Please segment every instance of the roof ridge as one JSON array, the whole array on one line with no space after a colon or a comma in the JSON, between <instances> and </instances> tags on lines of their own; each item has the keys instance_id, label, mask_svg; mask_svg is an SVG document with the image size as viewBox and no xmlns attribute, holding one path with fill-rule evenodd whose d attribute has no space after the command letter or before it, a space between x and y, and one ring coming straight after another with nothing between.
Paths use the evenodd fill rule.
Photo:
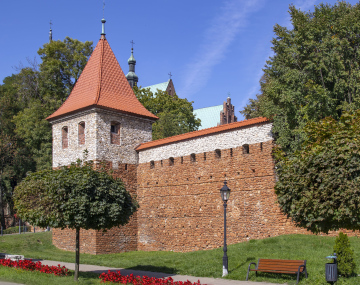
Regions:
<instances>
[{"instance_id":1,"label":"roof ridge","mask_svg":"<svg viewBox=\"0 0 360 285\"><path fill-rule=\"evenodd\" d=\"M98 85L97 92L94 104L98 104L100 97L101 90L102 76L103 63L104 45L104 40L106 39L100 39L102 45L101 48L100 59L99 57L100 65L98 79Z\"/></svg>"}]
</instances>

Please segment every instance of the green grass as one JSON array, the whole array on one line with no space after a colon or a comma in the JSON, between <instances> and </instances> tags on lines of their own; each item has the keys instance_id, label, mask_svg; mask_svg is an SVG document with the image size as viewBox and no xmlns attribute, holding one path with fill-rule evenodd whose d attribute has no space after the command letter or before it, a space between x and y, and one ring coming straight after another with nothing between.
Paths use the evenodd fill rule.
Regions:
<instances>
[{"instance_id":1,"label":"green grass","mask_svg":"<svg viewBox=\"0 0 360 285\"><path fill-rule=\"evenodd\" d=\"M286 235L262 240L256 240L228 246L229 266L229 272L228 279L245 280L248 266L250 262L257 262L258 258L295 259L306 259L309 276L309 279L302 278L299 284L327 284L324 276L326 257L332 253L335 238L307 235ZM222 271L222 260L223 252L221 247L213 250L179 253L161 251L157 252L147 252L137 251L118 254L98 255L81 254L80 263L141 270L158 271L167 273L220 278ZM15 254L21 254L28 258L45 259L67 262L74 262L74 253L60 250L52 245L50 232L7 236L0 237L0 252ZM71 284L73 277L50 277L45 274L24 272L13 274L9 273L11 269L0 269L0 279L12 280L26 284L51 284ZM296 275L284 275L259 273L256 278L254 273L250 273L250 281L264 281L278 283L286 283L291 285L296 283ZM355 259L358 266L357 272L360 273L360 239L352 236L350 240L355 253ZM80 284L99 284L97 275L85 274ZM337 284L360 284L360 277L340 278ZM10 279L14 276L18 277L36 274L34 278L38 283L31 283L31 279L26 277L24 280ZM44 283L39 283L40 278L44 279Z\"/></svg>"}]
</instances>

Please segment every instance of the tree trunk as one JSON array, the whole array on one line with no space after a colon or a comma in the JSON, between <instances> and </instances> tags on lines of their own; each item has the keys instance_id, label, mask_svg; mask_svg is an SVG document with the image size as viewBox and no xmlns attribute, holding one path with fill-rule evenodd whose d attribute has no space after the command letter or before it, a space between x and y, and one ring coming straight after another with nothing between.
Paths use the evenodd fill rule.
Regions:
<instances>
[{"instance_id":1,"label":"tree trunk","mask_svg":"<svg viewBox=\"0 0 360 285\"><path fill-rule=\"evenodd\" d=\"M2 173L0 173L0 208L1 222L1 226L4 228L2 229L6 229L4 213L3 199L3 195L1 179Z\"/></svg>"},{"instance_id":2,"label":"tree trunk","mask_svg":"<svg viewBox=\"0 0 360 285\"><path fill-rule=\"evenodd\" d=\"M80 237L80 228L76 228L76 254L75 269L74 280L77 281L78 281L79 272L79 268L80 248L80 241L79 243Z\"/></svg>"}]
</instances>

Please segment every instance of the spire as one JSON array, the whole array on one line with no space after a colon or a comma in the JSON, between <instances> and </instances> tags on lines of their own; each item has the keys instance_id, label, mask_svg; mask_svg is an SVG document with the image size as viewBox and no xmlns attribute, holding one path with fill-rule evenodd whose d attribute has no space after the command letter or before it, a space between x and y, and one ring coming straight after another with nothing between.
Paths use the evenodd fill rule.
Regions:
<instances>
[{"instance_id":1,"label":"spire","mask_svg":"<svg viewBox=\"0 0 360 285\"><path fill-rule=\"evenodd\" d=\"M50 25L49 38L49 43L53 42L52 41L52 31L51 27L52 23L50 19Z\"/></svg>"},{"instance_id":2,"label":"spire","mask_svg":"<svg viewBox=\"0 0 360 285\"><path fill-rule=\"evenodd\" d=\"M132 89L135 86L137 86L138 78L138 77L135 73L135 69L136 61L133 55L133 43L134 45L133 39L130 43L132 44L131 53L131 55L129 59L128 58L129 71L126 77Z\"/></svg>"},{"instance_id":3,"label":"spire","mask_svg":"<svg viewBox=\"0 0 360 285\"><path fill-rule=\"evenodd\" d=\"M60 108L46 119L53 120L71 114L85 110L96 108L111 110L122 113L154 120L159 119L150 112L138 101L121 68L106 38L99 40L92 54L69 96Z\"/></svg>"},{"instance_id":4,"label":"spire","mask_svg":"<svg viewBox=\"0 0 360 285\"><path fill-rule=\"evenodd\" d=\"M106 36L105 31L105 25L106 21L104 18L101 20L102 24L102 28L101 39L105 39L105 34Z\"/></svg>"}]
</instances>

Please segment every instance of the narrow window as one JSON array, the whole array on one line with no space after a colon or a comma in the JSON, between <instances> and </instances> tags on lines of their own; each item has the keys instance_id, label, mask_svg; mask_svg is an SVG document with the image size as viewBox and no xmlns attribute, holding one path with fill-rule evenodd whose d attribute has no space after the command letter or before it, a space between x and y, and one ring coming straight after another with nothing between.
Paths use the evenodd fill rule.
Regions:
<instances>
[{"instance_id":1,"label":"narrow window","mask_svg":"<svg viewBox=\"0 0 360 285\"><path fill-rule=\"evenodd\" d=\"M206 161L206 152L204 152L204 161Z\"/></svg>"},{"instance_id":2,"label":"narrow window","mask_svg":"<svg viewBox=\"0 0 360 285\"><path fill-rule=\"evenodd\" d=\"M128 168L127 164L125 164L125 170L129 169Z\"/></svg>"},{"instance_id":3,"label":"narrow window","mask_svg":"<svg viewBox=\"0 0 360 285\"><path fill-rule=\"evenodd\" d=\"M195 162L196 161L196 157L195 153L192 153L190 156L190 160L191 162Z\"/></svg>"},{"instance_id":4,"label":"narrow window","mask_svg":"<svg viewBox=\"0 0 360 285\"><path fill-rule=\"evenodd\" d=\"M151 161L150 162L150 169L151 169L155 168L155 164L153 160Z\"/></svg>"},{"instance_id":5,"label":"narrow window","mask_svg":"<svg viewBox=\"0 0 360 285\"><path fill-rule=\"evenodd\" d=\"M161 160L161 166L163 166L163 160Z\"/></svg>"},{"instance_id":6,"label":"narrow window","mask_svg":"<svg viewBox=\"0 0 360 285\"><path fill-rule=\"evenodd\" d=\"M244 144L243 147L243 154L249 154L249 145L248 144Z\"/></svg>"},{"instance_id":7,"label":"narrow window","mask_svg":"<svg viewBox=\"0 0 360 285\"><path fill-rule=\"evenodd\" d=\"M80 124L79 122L78 131L78 141L80 145L85 144L85 122L81 122Z\"/></svg>"},{"instance_id":8,"label":"narrow window","mask_svg":"<svg viewBox=\"0 0 360 285\"><path fill-rule=\"evenodd\" d=\"M221 158L221 150L220 149L216 149L215 152L215 157L217 158Z\"/></svg>"},{"instance_id":9,"label":"narrow window","mask_svg":"<svg viewBox=\"0 0 360 285\"><path fill-rule=\"evenodd\" d=\"M120 144L120 124L116 122L111 122L111 144L121 145Z\"/></svg>"},{"instance_id":10,"label":"narrow window","mask_svg":"<svg viewBox=\"0 0 360 285\"><path fill-rule=\"evenodd\" d=\"M68 127L63 127L62 130L62 148L67 148L68 146Z\"/></svg>"},{"instance_id":11,"label":"narrow window","mask_svg":"<svg viewBox=\"0 0 360 285\"><path fill-rule=\"evenodd\" d=\"M181 164L183 164L183 157L181 155Z\"/></svg>"},{"instance_id":12,"label":"narrow window","mask_svg":"<svg viewBox=\"0 0 360 285\"><path fill-rule=\"evenodd\" d=\"M233 150L234 149L230 148L230 156L233 157Z\"/></svg>"},{"instance_id":13,"label":"narrow window","mask_svg":"<svg viewBox=\"0 0 360 285\"><path fill-rule=\"evenodd\" d=\"M171 157L169 159L169 165L172 166L174 165L174 159L175 158Z\"/></svg>"},{"instance_id":14,"label":"narrow window","mask_svg":"<svg viewBox=\"0 0 360 285\"><path fill-rule=\"evenodd\" d=\"M260 146L260 151L263 151L263 143L261 141Z\"/></svg>"}]
</instances>

